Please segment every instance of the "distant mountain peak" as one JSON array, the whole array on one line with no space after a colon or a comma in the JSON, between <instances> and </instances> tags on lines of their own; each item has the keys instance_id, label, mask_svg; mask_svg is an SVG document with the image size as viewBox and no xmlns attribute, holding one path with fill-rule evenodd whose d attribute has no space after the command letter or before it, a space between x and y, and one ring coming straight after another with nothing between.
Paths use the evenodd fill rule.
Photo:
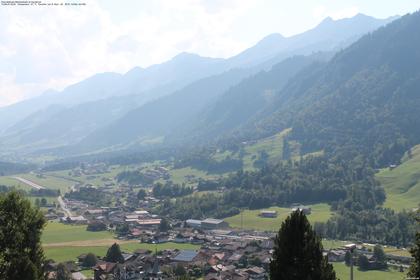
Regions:
<instances>
[{"instance_id":1,"label":"distant mountain peak","mask_svg":"<svg viewBox=\"0 0 420 280\"><path fill-rule=\"evenodd\" d=\"M132 72L140 72L144 70L144 68L137 66L135 67L134 67L125 73L128 74Z\"/></svg>"},{"instance_id":2,"label":"distant mountain peak","mask_svg":"<svg viewBox=\"0 0 420 280\"><path fill-rule=\"evenodd\" d=\"M144 71L145 69L141 67L138 67L138 66L131 69L123 75L126 77L134 77L138 75Z\"/></svg>"},{"instance_id":3,"label":"distant mountain peak","mask_svg":"<svg viewBox=\"0 0 420 280\"><path fill-rule=\"evenodd\" d=\"M380 20L370 16L366 15L362 13L359 13L353 16L337 19L333 19L333 18L329 16L325 18L320 22L319 26L329 25L332 24L342 21L352 21L371 20Z\"/></svg>"},{"instance_id":4,"label":"distant mountain peak","mask_svg":"<svg viewBox=\"0 0 420 280\"><path fill-rule=\"evenodd\" d=\"M273 33L269 35L268 35L258 42L258 44L269 44L276 43L287 39L282 35L279 33Z\"/></svg>"},{"instance_id":5,"label":"distant mountain peak","mask_svg":"<svg viewBox=\"0 0 420 280\"><path fill-rule=\"evenodd\" d=\"M182 52L178 54L171 59L171 60L175 61L175 60L179 61L189 59L201 58L201 56L197 54L186 52Z\"/></svg>"},{"instance_id":6,"label":"distant mountain peak","mask_svg":"<svg viewBox=\"0 0 420 280\"><path fill-rule=\"evenodd\" d=\"M320 24L330 23L335 21L332 17L328 16L329 17L324 18L321 22Z\"/></svg>"}]
</instances>

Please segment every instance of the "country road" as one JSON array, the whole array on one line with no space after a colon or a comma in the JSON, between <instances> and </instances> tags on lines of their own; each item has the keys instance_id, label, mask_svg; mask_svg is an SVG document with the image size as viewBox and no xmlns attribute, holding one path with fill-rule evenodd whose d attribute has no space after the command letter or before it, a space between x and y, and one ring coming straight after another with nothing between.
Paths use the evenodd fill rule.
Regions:
<instances>
[{"instance_id":1,"label":"country road","mask_svg":"<svg viewBox=\"0 0 420 280\"><path fill-rule=\"evenodd\" d=\"M46 188L35 183L29 180L19 177L12 177L12 178L21 182L38 190L45 189L47 189ZM68 208L67 208L65 203L61 196L59 196L58 195L57 200L59 203L61 208L67 217L72 217L72 214Z\"/></svg>"},{"instance_id":2,"label":"country road","mask_svg":"<svg viewBox=\"0 0 420 280\"><path fill-rule=\"evenodd\" d=\"M67 208L65 203L61 196L58 196L57 201L59 202L60 206L64 213L65 213L66 217L72 217L72 214L68 208Z\"/></svg>"},{"instance_id":3,"label":"country road","mask_svg":"<svg viewBox=\"0 0 420 280\"><path fill-rule=\"evenodd\" d=\"M43 189L45 189L45 187L39 185L33 182L23 178L19 177L12 177L12 178L17 180L21 182L38 190Z\"/></svg>"}]
</instances>

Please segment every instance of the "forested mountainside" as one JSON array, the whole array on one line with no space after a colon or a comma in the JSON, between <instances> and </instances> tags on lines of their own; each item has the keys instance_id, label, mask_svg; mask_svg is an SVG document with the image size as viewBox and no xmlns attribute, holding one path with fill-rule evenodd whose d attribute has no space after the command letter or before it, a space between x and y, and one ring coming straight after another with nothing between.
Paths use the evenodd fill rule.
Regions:
<instances>
[{"instance_id":1,"label":"forested mountainside","mask_svg":"<svg viewBox=\"0 0 420 280\"><path fill-rule=\"evenodd\" d=\"M169 142L184 135L192 136L191 132L202 124L198 120L204 120L205 124L215 129L214 133L220 133L214 125L221 122L221 119L207 122L205 120L219 113L217 108L208 110L222 93L217 88L217 79L210 85L203 79L201 88L195 83L167 97L134 110L112 124L92 133L82 140L80 146L95 149L93 143L98 143L96 149L111 146L124 147L127 143L140 141L146 137L166 137ZM276 63L283 63L275 70L270 78L270 74L261 74L259 84L250 86L255 89L265 81L271 78L271 84L275 81L275 74L280 81L272 88L273 92L278 91L284 83L305 65L296 58L289 61L283 61L292 56L300 54L309 54L320 51L335 51L341 47L346 46L368 32L393 20L392 18L379 21L363 15L358 15L353 18L335 21L328 19L321 23L313 29L298 35L289 38L273 35L268 36L256 45L240 54L227 60L227 64L237 68L245 60L248 68L252 65L254 70L269 69ZM233 116L225 115L225 122L230 117L238 119L226 127L219 127L224 130L237 124L245 122L254 111L263 108L264 103L253 96L253 91L249 91L247 102L257 102L253 107L248 109L244 115L240 114ZM196 106L193 100L185 99L180 92L188 91L192 86L196 86L195 95L203 95L202 101L202 106ZM181 99L164 111L160 111L159 106L163 108L170 99ZM172 111L176 112L189 110L188 115L193 121L183 118L185 112L174 118ZM157 119L165 119L166 126L162 129L162 124L153 121ZM220 100L219 105L225 102L230 102L238 97L230 98L227 94L227 100ZM247 87L252 83L258 82L257 77L242 86ZM262 95L266 102L270 100L270 92ZM210 100L204 96L211 94L211 86L215 87L213 91L213 96ZM149 126L142 124L146 118L154 125ZM318 59L327 59L328 55L317 54ZM188 102L192 106L186 107L181 105ZM149 110L152 106L156 106L152 114ZM206 132L202 131L202 136L211 136ZM108 143L104 143L104 138L109 138ZM235 106L240 105L235 103L226 106ZM285 66L289 62L289 69ZM211 115L205 117L206 112ZM116 135L121 135L118 140ZM231 82L230 86L236 84ZM241 80L247 77L243 76Z\"/></svg>"},{"instance_id":2,"label":"forested mountainside","mask_svg":"<svg viewBox=\"0 0 420 280\"><path fill-rule=\"evenodd\" d=\"M397 162L408 148L420 142L420 127L418 126L420 97L418 91L420 80L420 52L420 34L415 32L420 24L420 14L416 13L404 17L364 37L354 44L340 52L327 63L310 66L293 78L273 99L271 103L248 124L246 128L236 130L232 134L257 138L270 135L289 127L294 128L289 136L289 140L297 140L301 143L303 152L323 150L332 155L346 153L349 159L360 153L368 157L371 164L376 167Z\"/></svg>"},{"instance_id":3,"label":"forested mountainside","mask_svg":"<svg viewBox=\"0 0 420 280\"><path fill-rule=\"evenodd\" d=\"M33 169L36 166L29 164L16 163L0 161L0 176L2 176L12 174L27 172Z\"/></svg>"},{"instance_id":4,"label":"forested mountainside","mask_svg":"<svg viewBox=\"0 0 420 280\"><path fill-rule=\"evenodd\" d=\"M236 69L225 73L200 80L166 97L147 104L131 111L110 125L102 129L95 131L76 145L76 151L87 151L121 145L127 147L130 145L137 145L158 139L157 143L161 143L159 139L202 110L207 103L216 98L230 87L238 83L244 78L255 71L252 69Z\"/></svg>"},{"instance_id":5,"label":"forested mountainside","mask_svg":"<svg viewBox=\"0 0 420 280\"><path fill-rule=\"evenodd\" d=\"M420 142L419 112L420 98L418 90L420 86L420 33L416 32L420 24L420 12L406 16L371 34L366 35L354 44L335 55L329 62L312 64L300 72L281 90L273 98L271 103L254 115L252 120L233 131L231 137L221 139L219 143L228 147L236 146L241 149L241 141L269 136L288 127L292 128L285 138L283 148L283 159L287 159L291 143L299 143L301 155L316 151L323 151L320 155L296 157L288 161L269 164L257 171L245 172L240 171L215 185L204 181L202 187L226 189L221 199L210 195L204 199L199 197L168 202L161 211L181 215L184 205L195 205L197 216L207 216L209 211L215 211L221 217L237 212L241 207L258 208L273 205L287 205L293 202L329 202L336 213L327 223L315 225L320 234L331 238L350 239L406 245L412 241L416 230L412 218L407 212L396 213L381 206L386 198L383 188L374 176L376 168L397 164L405 152L412 146Z\"/></svg>"},{"instance_id":6,"label":"forested mountainside","mask_svg":"<svg viewBox=\"0 0 420 280\"><path fill-rule=\"evenodd\" d=\"M198 134L202 124L209 128L214 125L228 128L236 122L242 122L246 119L246 115L262 108L270 99L269 95L278 90L295 74L302 68L319 59L327 59L328 55L318 55L306 57L302 56L290 58L276 65L272 70L267 72L263 71L242 81L242 80L258 70L254 68L247 70L233 70L223 74L198 81L171 95L134 110L105 129L97 131L82 141L79 145L87 145L90 149L128 143L157 137L168 136L166 143L174 143L173 139L184 133L189 139L193 134ZM220 106L228 106L241 109L239 114L237 110L231 110L238 116L220 115L217 109L210 109L208 118L217 117L221 120L211 119L211 122L201 123L199 121L203 114L215 101ZM256 95L255 89L259 90ZM248 110L244 105L248 105ZM228 94L224 94L227 90Z\"/></svg>"},{"instance_id":7,"label":"forested mountainside","mask_svg":"<svg viewBox=\"0 0 420 280\"><path fill-rule=\"evenodd\" d=\"M264 71L246 79L237 85L231 88L203 110L195 117L184 123L173 133L168 138L169 142L174 139L178 139L178 141L199 141L203 139L213 139L217 138L224 133L248 121L261 110L270 104L274 99L276 95L289 81L293 77L300 71L315 62L324 62L331 58L334 53L318 53L308 56L296 56L286 59L268 71Z\"/></svg>"},{"instance_id":8,"label":"forested mountainside","mask_svg":"<svg viewBox=\"0 0 420 280\"><path fill-rule=\"evenodd\" d=\"M217 59L202 57L193 54L183 53L164 63L151 66L145 69L137 67L122 75L114 73L108 73L98 74L85 80L68 87L60 92L52 92L33 99L0 109L0 141L4 151L11 149L19 153L24 154L60 146L71 145L86 137L91 139L100 134L106 129L112 130L114 126L112 122L124 125L124 118L135 117L134 111L141 111L141 107L146 103L158 99L163 96L175 94L192 83L210 76L218 75L230 69L252 69L256 71L269 70L274 65L290 57L297 55L309 55L321 51L336 51L356 40L361 36L395 19L394 17L386 19L377 19L362 15L358 15L352 18L339 20L327 19L313 29L291 37L285 38L278 34L269 35L254 46L229 59ZM121 143L117 143L119 148L125 148L126 142L136 142L148 132L143 131L132 139L122 139ZM88 122L69 121L69 116L76 114ZM58 126L67 127L66 132L61 129L59 134L52 132L52 128ZM23 127L19 124L25 119L37 119ZM195 90L199 93L209 91L209 85L202 82L207 88ZM85 110L90 107L98 108L97 114L91 113ZM125 129L128 130L132 122L128 122ZM59 110L52 114L53 110L49 106ZM100 143L96 148L100 149L104 143ZM115 145L114 141L110 141L109 145ZM148 145L157 143L152 140ZM154 119L152 115L146 118ZM157 137L169 136L165 134ZM106 112L111 112L108 117ZM256 73L250 70L250 74ZM217 85L215 91L217 96Z\"/></svg>"}]
</instances>

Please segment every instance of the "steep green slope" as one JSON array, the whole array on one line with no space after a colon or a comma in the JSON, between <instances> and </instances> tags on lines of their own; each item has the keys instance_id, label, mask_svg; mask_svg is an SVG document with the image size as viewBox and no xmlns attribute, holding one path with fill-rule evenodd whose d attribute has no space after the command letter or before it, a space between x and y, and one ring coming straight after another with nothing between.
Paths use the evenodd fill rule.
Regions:
<instances>
[{"instance_id":1,"label":"steep green slope","mask_svg":"<svg viewBox=\"0 0 420 280\"><path fill-rule=\"evenodd\" d=\"M420 144L411 149L411 152L407 153L404 157L401 164L395 168L387 168L383 169L375 175L385 189L387 196L384 206L399 211L403 209L411 210L411 209L419 206L420 202Z\"/></svg>"},{"instance_id":2,"label":"steep green slope","mask_svg":"<svg viewBox=\"0 0 420 280\"><path fill-rule=\"evenodd\" d=\"M301 143L303 153L323 150L331 156L357 160L358 154L369 160L369 164L376 167L385 166L398 162L404 152L411 146L420 142L420 128L417 123L420 118L420 96L417 91L420 86L420 34L417 29L420 24L420 12L406 16L364 37L348 48L340 52L329 62L323 65L313 65L300 73L277 95L275 100L246 128L235 132L231 135L255 138L271 135L287 127L292 127L293 131L290 138Z\"/></svg>"},{"instance_id":3,"label":"steep green slope","mask_svg":"<svg viewBox=\"0 0 420 280\"><path fill-rule=\"evenodd\" d=\"M193 117L198 112L204 108L208 103L226 90L254 72L254 69L235 69L222 74L203 79L193 83L178 91L173 94L144 105L131 111L118 120L107 126L94 132L80 142L78 148L86 151L116 145L123 145L132 144L147 138L152 138L167 135L188 119Z\"/></svg>"},{"instance_id":4,"label":"steep green slope","mask_svg":"<svg viewBox=\"0 0 420 280\"><path fill-rule=\"evenodd\" d=\"M219 138L225 133L248 122L259 112L275 100L276 93L281 90L294 75L311 64L318 61L326 61L333 55L330 53L320 53L309 56L295 56L285 60L275 66L269 71L264 71L250 77L230 89L207 107L194 118L188 121L173 137L178 137L183 133L184 138L202 141L206 139L212 139Z\"/></svg>"}]
</instances>

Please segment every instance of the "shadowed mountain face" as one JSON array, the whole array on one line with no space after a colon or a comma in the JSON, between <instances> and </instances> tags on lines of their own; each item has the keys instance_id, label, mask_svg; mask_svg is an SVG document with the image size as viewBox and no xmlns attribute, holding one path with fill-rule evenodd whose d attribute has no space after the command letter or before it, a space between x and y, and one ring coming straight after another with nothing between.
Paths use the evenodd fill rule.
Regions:
<instances>
[{"instance_id":1,"label":"shadowed mountain face","mask_svg":"<svg viewBox=\"0 0 420 280\"><path fill-rule=\"evenodd\" d=\"M253 47L230 59L205 58L193 54L183 53L164 63L146 68L135 68L123 75L112 73L99 74L72 86L59 93L55 92L0 109L0 130L2 134L0 142L5 148L13 147L18 151L22 149L29 151L63 145L72 145L81 140L81 147L92 149L141 142L145 139L174 135L179 138L204 120L214 131L200 132L196 135L208 135L227 131L247 120L267 102L271 102L272 93L279 90L306 62L298 62L289 69L279 67L270 74L264 72L252 78L256 81L276 80L274 74L284 77L254 95L252 81L244 81L247 90L242 104L237 102L237 98L229 97L216 103L217 98L227 92L229 88L238 84L244 79L262 70L269 70L274 65L292 56L300 54L310 54L317 51L336 50L351 43L363 35L392 20L392 19L381 20L361 15L353 18L335 21L328 18L315 28L299 35L285 38L278 34L269 35ZM251 105L242 115L234 112L234 106ZM224 102L231 112L224 115L218 111ZM218 115L217 124L211 123L211 114ZM173 134L173 128L182 128L178 134ZM236 96L240 95L242 86L238 85ZM204 112L190 123L189 118L195 117L202 111ZM221 126L228 119L233 121Z\"/></svg>"},{"instance_id":2,"label":"shadowed mountain face","mask_svg":"<svg viewBox=\"0 0 420 280\"><path fill-rule=\"evenodd\" d=\"M420 12L402 18L377 31L365 36L355 43L337 54L328 63L311 66L297 75L276 95L271 104L241 129L230 135L256 138L272 134L286 127L294 127L290 138L301 142L304 153L323 149L332 155L346 154L347 159L360 154L368 155L374 166L385 166L399 161L402 154L411 146L420 142L419 112L420 100L419 90L420 86L420 34L416 31L420 25Z\"/></svg>"}]
</instances>

